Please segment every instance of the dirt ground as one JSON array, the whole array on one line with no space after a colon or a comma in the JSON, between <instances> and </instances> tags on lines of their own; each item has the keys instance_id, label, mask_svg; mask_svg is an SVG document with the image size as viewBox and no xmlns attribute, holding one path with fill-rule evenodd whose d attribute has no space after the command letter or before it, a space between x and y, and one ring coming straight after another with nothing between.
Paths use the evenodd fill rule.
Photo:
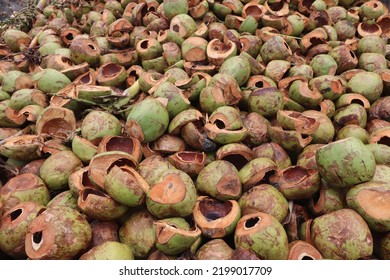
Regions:
<instances>
[{"instance_id":1,"label":"dirt ground","mask_svg":"<svg viewBox=\"0 0 390 280\"><path fill-rule=\"evenodd\" d=\"M11 14L12 14L13 11L17 11L21 9L24 6L23 3L25 1L21 0L0 0L0 20L2 20Z\"/></svg>"}]
</instances>

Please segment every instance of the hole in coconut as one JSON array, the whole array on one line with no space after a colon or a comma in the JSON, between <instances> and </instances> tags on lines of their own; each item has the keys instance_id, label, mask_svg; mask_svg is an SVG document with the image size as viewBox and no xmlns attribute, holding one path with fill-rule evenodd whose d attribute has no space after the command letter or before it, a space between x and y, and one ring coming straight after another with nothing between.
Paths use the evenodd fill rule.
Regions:
<instances>
[{"instance_id":1,"label":"hole in coconut","mask_svg":"<svg viewBox=\"0 0 390 280\"><path fill-rule=\"evenodd\" d=\"M82 199L83 201L87 201L86 200L89 195L94 195L102 197L105 197L104 193L102 193L102 192L92 188L88 188L83 190Z\"/></svg>"},{"instance_id":2,"label":"hole in coconut","mask_svg":"<svg viewBox=\"0 0 390 280\"><path fill-rule=\"evenodd\" d=\"M389 33L390 27L390 18L384 18L379 22L378 23L380 26L382 30L382 34L387 34L388 31Z\"/></svg>"},{"instance_id":3,"label":"hole in coconut","mask_svg":"<svg viewBox=\"0 0 390 280\"><path fill-rule=\"evenodd\" d=\"M262 88L264 85L263 81L259 81L255 83L255 86L259 88Z\"/></svg>"},{"instance_id":4,"label":"hole in coconut","mask_svg":"<svg viewBox=\"0 0 390 280\"><path fill-rule=\"evenodd\" d=\"M163 37L164 35L164 38L167 34L167 31L165 30L160 30L158 33L158 37Z\"/></svg>"},{"instance_id":5,"label":"hole in coconut","mask_svg":"<svg viewBox=\"0 0 390 280\"><path fill-rule=\"evenodd\" d=\"M321 44L325 41L321 38L317 37L311 37L309 40L311 44L311 47L313 47L317 45Z\"/></svg>"},{"instance_id":6,"label":"hole in coconut","mask_svg":"<svg viewBox=\"0 0 390 280\"><path fill-rule=\"evenodd\" d=\"M217 119L214 123L219 129L224 129L226 127L223 121Z\"/></svg>"},{"instance_id":7,"label":"hole in coconut","mask_svg":"<svg viewBox=\"0 0 390 280\"><path fill-rule=\"evenodd\" d=\"M43 236L42 231L37 231L39 232L35 232L32 237L33 243L39 244L42 240Z\"/></svg>"},{"instance_id":8,"label":"hole in coconut","mask_svg":"<svg viewBox=\"0 0 390 280\"><path fill-rule=\"evenodd\" d=\"M199 132L203 132L203 122L199 120L195 121L193 123L195 127Z\"/></svg>"},{"instance_id":9,"label":"hole in coconut","mask_svg":"<svg viewBox=\"0 0 390 280\"><path fill-rule=\"evenodd\" d=\"M312 197L313 203L316 204L319 202L321 196L321 192L319 191L315 193Z\"/></svg>"},{"instance_id":10,"label":"hole in coconut","mask_svg":"<svg viewBox=\"0 0 390 280\"><path fill-rule=\"evenodd\" d=\"M136 70L131 70L128 74L129 77L137 77L138 76Z\"/></svg>"},{"instance_id":11,"label":"hole in coconut","mask_svg":"<svg viewBox=\"0 0 390 280\"><path fill-rule=\"evenodd\" d=\"M258 6L252 5L254 6L249 6L249 7L245 9L245 13L249 16L249 15L254 16L259 16L263 14L263 12Z\"/></svg>"},{"instance_id":12,"label":"hole in coconut","mask_svg":"<svg viewBox=\"0 0 390 280\"><path fill-rule=\"evenodd\" d=\"M61 61L65 63L69 63L68 64L70 63L70 59L66 57L61 57Z\"/></svg>"},{"instance_id":13,"label":"hole in coconut","mask_svg":"<svg viewBox=\"0 0 390 280\"><path fill-rule=\"evenodd\" d=\"M130 154L132 154L134 150L134 144L132 139L128 138L116 137L112 137L106 144L106 151L121 151L126 152Z\"/></svg>"},{"instance_id":14,"label":"hole in coconut","mask_svg":"<svg viewBox=\"0 0 390 280\"><path fill-rule=\"evenodd\" d=\"M303 177L308 176L308 172L304 168L297 166L296 166L285 171L283 174L284 179L289 182L296 182L302 179Z\"/></svg>"},{"instance_id":15,"label":"hole in coconut","mask_svg":"<svg viewBox=\"0 0 390 280\"><path fill-rule=\"evenodd\" d=\"M232 204L230 201L220 202L216 200L208 199L207 200L203 200L199 203L199 207L200 211L205 218L209 221L217 220L218 219L226 216L230 213L232 208Z\"/></svg>"},{"instance_id":16,"label":"hole in coconut","mask_svg":"<svg viewBox=\"0 0 390 280\"><path fill-rule=\"evenodd\" d=\"M317 21L317 26L319 27L329 24L328 20L325 15L322 14L320 15L314 18L316 19L313 20Z\"/></svg>"},{"instance_id":17,"label":"hole in coconut","mask_svg":"<svg viewBox=\"0 0 390 280\"><path fill-rule=\"evenodd\" d=\"M205 60L201 61L197 61L193 62L193 64L192 68L195 69L198 67L196 66L207 66L208 64L209 63Z\"/></svg>"},{"instance_id":18,"label":"hole in coconut","mask_svg":"<svg viewBox=\"0 0 390 280\"><path fill-rule=\"evenodd\" d=\"M68 64L68 65L72 66L72 62L69 58L65 57L61 57L61 61L64 63Z\"/></svg>"},{"instance_id":19,"label":"hole in coconut","mask_svg":"<svg viewBox=\"0 0 390 280\"><path fill-rule=\"evenodd\" d=\"M283 76L280 78L281 80L289 77L289 71L288 70L290 69L284 69L281 71L284 71Z\"/></svg>"},{"instance_id":20,"label":"hole in coconut","mask_svg":"<svg viewBox=\"0 0 390 280\"><path fill-rule=\"evenodd\" d=\"M273 11L278 11L282 10L282 9L284 6L284 1L279 1L281 2L269 3L268 4L269 8Z\"/></svg>"},{"instance_id":21,"label":"hole in coconut","mask_svg":"<svg viewBox=\"0 0 390 280\"><path fill-rule=\"evenodd\" d=\"M96 47L92 44L88 44L88 47L93 50L96 50Z\"/></svg>"},{"instance_id":22,"label":"hole in coconut","mask_svg":"<svg viewBox=\"0 0 390 280\"><path fill-rule=\"evenodd\" d=\"M229 51L231 49L232 45L231 43L225 43L227 44L220 42L216 42L214 49L214 50L218 51L222 53Z\"/></svg>"},{"instance_id":23,"label":"hole in coconut","mask_svg":"<svg viewBox=\"0 0 390 280\"><path fill-rule=\"evenodd\" d=\"M179 32L180 28L179 25L175 24L174 26L173 24L172 30L176 32Z\"/></svg>"},{"instance_id":24,"label":"hole in coconut","mask_svg":"<svg viewBox=\"0 0 390 280\"><path fill-rule=\"evenodd\" d=\"M290 46L285 42L284 41L284 45L288 51L290 48Z\"/></svg>"},{"instance_id":25,"label":"hole in coconut","mask_svg":"<svg viewBox=\"0 0 390 280\"><path fill-rule=\"evenodd\" d=\"M377 8L378 6L377 2L376 4L375 2L373 5L374 8Z\"/></svg>"},{"instance_id":26,"label":"hole in coconut","mask_svg":"<svg viewBox=\"0 0 390 280\"><path fill-rule=\"evenodd\" d=\"M57 118L56 118L46 122L42 128L41 133L43 134L54 135L57 137L61 138L66 139L70 133L69 129L71 126L68 122L63 119Z\"/></svg>"},{"instance_id":27,"label":"hole in coconut","mask_svg":"<svg viewBox=\"0 0 390 280\"><path fill-rule=\"evenodd\" d=\"M114 31L113 33L112 31L111 37L115 38L119 38L119 37L123 36L123 32L119 31Z\"/></svg>"},{"instance_id":28,"label":"hole in coconut","mask_svg":"<svg viewBox=\"0 0 390 280\"><path fill-rule=\"evenodd\" d=\"M239 154L232 154L224 157L222 159L227 161L231 163L239 170L246 165L249 161L243 155Z\"/></svg>"},{"instance_id":29,"label":"hole in coconut","mask_svg":"<svg viewBox=\"0 0 390 280\"><path fill-rule=\"evenodd\" d=\"M149 6L145 5L141 8L141 18L143 18L148 12L148 7Z\"/></svg>"},{"instance_id":30,"label":"hole in coconut","mask_svg":"<svg viewBox=\"0 0 390 280\"><path fill-rule=\"evenodd\" d=\"M350 103L351 104L358 104L364 107L365 105L363 101L359 99L352 99Z\"/></svg>"},{"instance_id":31,"label":"hole in coconut","mask_svg":"<svg viewBox=\"0 0 390 280\"><path fill-rule=\"evenodd\" d=\"M81 83L86 84L90 83L91 82L91 78L88 72L86 75L85 75L80 79Z\"/></svg>"},{"instance_id":32,"label":"hole in coconut","mask_svg":"<svg viewBox=\"0 0 390 280\"><path fill-rule=\"evenodd\" d=\"M147 49L148 47L148 40L145 40L141 42L140 47L143 49Z\"/></svg>"},{"instance_id":33,"label":"hole in coconut","mask_svg":"<svg viewBox=\"0 0 390 280\"><path fill-rule=\"evenodd\" d=\"M314 2L314 0L303 0L302 2L302 6L306 7L309 11L311 6Z\"/></svg>"},{"instance_id":34,"label":"hole in coconut","mask_svg":"<svg viewBox=\"0 0 390 280\"><path fill-rule=\"evenodd\" d=\"M350 13L354 15L358 15L359 14L359 10L355 8L351 8L347 11Z\"/></svg>"},{"instance_id":35,"label":"hole in coconut","mask_svg":"<svg viewBox=\"0 0 390 280\"><path fill-rule=\"evenodd\" d=\"M341 117L338 121L338 125L339 124L343 126L349 124L354 124L359 125L359 118L358 116L353 114L354 115L349 115Z\"/></svg>"},{"instance_id":36,"label":"hole in coconut","mask_svg":"<svg viewBox=\"0 0 390 280\"><path fill-rule=\"evenodd\" d=\"M269 184L269 178L274 175L275 175L275 170L269 170L271 171L267 171L261 179L262 180L260 180L253 185L268 184Z\"/></svg>"},{"instance_id":37,"label":"hole in coconut","mask_svg":"<svg viewBox=\"0 0 390 280\"><path fill-rule=\"evenodd\" d=\"M71 41L75 38L74 37L72 33L68 33L65 37L67 40Z\"/></svg>"},{"instance_id":38,"label":"hole in coconut","mask_svg":"<svg viewBox=\"0 0 390 280\"><path fill-rule=\"evenodd\" d=\"M356 57L354 52L351 50L349 52L352 58L355 58Z\"/></svg>"},{"instance_id":39,"label":"hole in coconut","mask_svg":"<svg viewBox=\"0 0 390 280\"><path fill-rule=\"evenodd\" d=\"M42 158L46 159L52 155L53 153L53 149L48 148L44 147L43 148L41 152L42 156Z\"/></svg>"},{"instance_id":40,"label":"hole in coconut","mask_svg":"<svg viewBox=\"0 0 390 280\"><path fill-rule=\"evenodd\" d=\"M120 72L120 67L118 65L111 63L109 64L104 67L103 66L102 72L103 76L110 76L114 75L118 73L119 70Z\"/></svg>"},{"instance_id":41,"label":"hole in coconut","mask_svg":"<svg viewBox=\"0 0 390 280\"><path fill-rule=\"evenodd\" d=\"M309 137L311 136L307 134L301 134L303 140L305 140Z\"/></svg>"},{"instance_id":42,"label":"hole in coconut","mask_svg":"<svg viewBox=\"0 0 390 280\"><path fill-rule=\"evenodd\" d=\"M17 209L10 213L11 222L17 219L22 213L23 212L22 209Z\"/></svg>"},{"instance_id":43,"label":"hole in coconut","mask_svg":"<svg viewBox=\"0 0 390 280\"><path fill-rule=\"evenodd\" d=\"M127 159L122 158L122 159L117 160L112 163L107 170L107 173L109 173L111 169L115 166L120 167L127 166L135 169L136 167L132 161Z\"/></svg>"},{"instance_id":44,"label":"hole in coconut","mask_svg":"<svg viewBox=\"0 0 390 280\"><path fill-rule=\"evenodd\" d=\"M260 220L260 218L259 217L256 217L248 219L245 223L245 227L247 228L251 228L255 226Z\"/></svg>"},{"instance_id":45,"label":"hole in coconut","mask_svg":"<svg viewBox=\"0 0 390 280\"><path fill-rule=\"evenodd\" d=\"M182 160L188 162L193 162L201 164L203 161L203 154L195 152L182 152L177 154L177 156Z\"/></svg>"},{"instance_id":46,"label":"hole in coconut","mask_svg":"<svg viewBox=\"0 0 390 280\"><path fill-rule=\"evenodd\" d=\"M90 180L88 175L88 171L84 171L82 175L82 186L85 187L92 187L94 186Z\"/></svg>"},{"instance_id":47,"label":"hole in coconut","mask_svg":"<svg viewBox=\"0 0 390 280\"><path fill-rule=\"evenodd\" d=\"M378 144L382 144L385 145L390 146L390 137L386 136L383 136L383 138L382 136L378 142Z\"/></svg>"},{"instance_id":48,"label":"hole in coconut","mask_svg":"<svg viewBox=\"0 0 390 280\"><path fill-rule=\"evenodd\" d=\"M363 23L362 26L362 30L369 33L374 33L378 31L379 31L379 26L375 24L371 24Z\"/></svg>"},{"instance_id":49,"label":"hole in coconut","mask_svg":"<svg viewBox=\"0 0 390 280\"><path fill-rule=\"evenodd\" d=\"M297 119L302 117L302 114L298 112L294 112L296 111L289 113L288 114L289 116L293 118L297 118Z\"/></svg>"},{"instance_id":50,"label":"hole in coconut","mask_svg":"<svg viewBox=\"0 0 390 280\"><path fill-rule=\"evenodd\" d=\"M315 259L310 256L305 256L300 259L302 260L313 260Z\"/></svg>"},{"instance_id":51,"label":"hole in coconut","mask_svg":"<svg viewBox=\"0 0 390 280\"><path fill-rule=\"evenodd\" d=\"M150 73L150 75L146 75L148 74L144 75L147 77L145 79L148 81L153 82L151 83L155 84L162 78L162 74L158 73Z\"/></svg>"}]
</instances>

